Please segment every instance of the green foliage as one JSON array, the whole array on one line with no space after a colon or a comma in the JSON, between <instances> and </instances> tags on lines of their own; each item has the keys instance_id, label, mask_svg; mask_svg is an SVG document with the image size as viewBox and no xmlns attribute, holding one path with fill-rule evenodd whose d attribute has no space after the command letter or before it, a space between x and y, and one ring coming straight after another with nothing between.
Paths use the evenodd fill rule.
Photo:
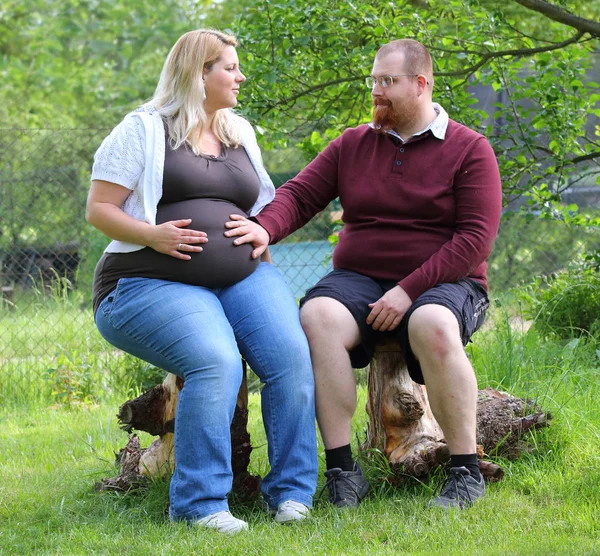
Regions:
<instances>
[{"instance_id":1,"label":"green foliage","mask_svg":"<svg viewBox=\"0 0 600 556\"><path fill-rule=\"evenodd\" d=\"M127 392L134 396L146 391L161 383L167 375L165 371L151 365L140 359L125 353L116 356L112 365L114 373L118 365L118 371L111 377L107 376L102 372L103 364L106 358L95 352L81 352L77 349L58 347L57 352L52 362L53 366L46 369L42 375L46 383L47 400L53 403L69 408L77 406L94 404L102 399L110 384L123 392Z\"/></svg>"},{"instance_id":2,"label":"green foliage","mask_svg":"<svg viewBox=\"0 0 600 556\"><path fill-rule=\"evenodd\" d=\"M167 373L162 369L156 367L138 358L124 352L120 358L121 371L122 376L126 377L127 383L132 392L142 393L163 382Z\"/></svg>"},{"instance_id":3,"label":"green foliage","mask_svg":"<svg viewBox=\"0 0 600 556\"><path fill-rule=\"evenodd\" d=\"M159 3L143 0L134 2L101 0L10 0L3 5L0 23L0 70L5 84L0 93L0 118L4 126L45 128L50 125L63 127L112 125L130 108L152 94L165 56L177 37L189 29L186 13L177 1L169 0Z\"/></svg>"},{"instance_id":4,"label":"green foliage","mask_svg":"<svg viewBox=\"0 0 600 556\"><path fill-rule=\"evenodd\" d=\"M94 356L79 353L75 350L71 352L62 348L57 355L54 366L45 370L44 378L50 387L50 396L55 403L69 407L80 404L89 404L97 400L101 385L96 384L93 378Z\"/></svg>"},{"instance_id":5,"label":"green foliage","mask_svg":"<svg viewBox=\"0 0 600 556\"><path fill-rule=\"evenodd\" d=\"M579 259L560 272L547 276L538 277L532 283L519 293L519 297L524 304L525 314L534 320L534 326L543 334L550 334L565 338L574 337L588 334L597 339L600 338L600 268L598 262L598 252L594 255Z\"/></svg>"},{"instance_id":6,"label":"green foliage","mask_svg":"<svg viewBox=\"0 0 600 556\"><path fill-rule=\"evenodd\" d=\"M0 118L6 127L113 126L125 112L151 95L167 52L181 33L198 26L216 26L235 32L241 40L240 55L248 80L242 89L240 109L258 126L264 148L280 148L300 142L309 160L346 127L370 121L371 97L362 79L369 73L377 47L398 37L413 37L425 43L434 55L436 81L435 96L455 119L488 135L499 157L507 197L544 184L557 195L574 180L584 179L591 183L600 177L592 162L598 155L598 131L595 136L588 120L600 113L597 85L589 76L594 45L587 34L578 36L574 30L512 2L499 3L488 0L456 0L347 2L298 0L226 0L214 4L203 0L168 0L162 3L97 0L10 0L3 8L0 23L0 70L5 85L0 93ZM478 104L473 84L480 84L502 96L491 114L485 113ZM562 2L563 8L591 20L599 19L598 4L577 0Z\"/></svg>"},{"instance_id":7,"label":"green foliage","mask_svg":"<svg viewBox=\"0 0 600 556\"><path fill-rule=\"evenodd\" d=\"M93 154L107 130L33 130L29 132L9 132L0 135L0 250L7 252L9 256L23 257L18 251L24 247L48 248L58 244L84 244L88 231L84 216L85 201L89 185L89 176Z\"/></svg>"},{"instance_id":8,"label":"green foliage","mask_svg":"<svg viewBox=\"0 0 600 556\"><path fill-rule=\"evenodd\" d=\"M524 195L527 199L523 212L526 213L532 209L538 209L540 218L547 220L558 220L574 228L587 228L596 230L600 229L600 214L596 211L581 212L577 204L572 203L568 205L562 202L560 192L546 183L542 183L538 186L532 185ZM600 196L600 187L598 193Z\"/></svg>"},{"instance_id":9,"label":"green foliage","mask_svg":"<svg viewBox=\"0 0 600 556\"><path fill-rule=\"evenodd\" d=\"M600 249L600 228L573 225L571 221L555 216L551 218L542 218L530 213L506 212L502 217L499 233L491 255L488 261L488 278L491 292L500 292L531 281L532 276L545 275L556 272L566 266L575 256L585 253L590 253ZM592 218L591 214L583 213L578 215L583 218Z\"/></svg>"},{"instance_id":10,"label":"green foliage","mask_svg":"<svg viewBox=\"0 0 600 556\"><path fill-rule=\"evenodd\" d=\"M474 0L431 0L427 2L349 2L296 0L278 1L262 0L238 15L234 28L242 43L240 52L246 72L251 77L241 94L242 110L265 130L262 143L270 149L298 141L310 159L347 127L370 121L371 97L363 79L369 75L375 53L382 44L400 37L416 38L428 46L434 57L436 83L433 95L455 119L487 135L497 152L507 198L545 183L558 195L574 180L585 179L592 184L599 170L589 162L599 154L599 145L589 122L598 112L597 84L588 78L594 48L587 35L578 37L573 29L547 19L516 4ZM479 108L473 85L479 83L500 96L491 114ZM589 3L574 1L566 6L593 20L598 14Z\"/></svg>"},{"instance_id":11,"label":"green foliage","mask_svg":"<svg viewBox=\"0 0 600 556\"><path fill-rule=\"evenodd\" d=\"M530 316L518 295L523 290L517 290L517 295L513 292L494 298L486 316L486 322L467 347L467 352L476 372L480 388L487 386L509 391L521 397L534 397L544 407L554 410L568 404L569 398L564 395L564 388L577 390L596 383L600 358L600 337L584 336L565 343L564 339L543 334L528 318ZM592 400L588 398L586 403L591 404Z\"/></svg>"}]
</instances>

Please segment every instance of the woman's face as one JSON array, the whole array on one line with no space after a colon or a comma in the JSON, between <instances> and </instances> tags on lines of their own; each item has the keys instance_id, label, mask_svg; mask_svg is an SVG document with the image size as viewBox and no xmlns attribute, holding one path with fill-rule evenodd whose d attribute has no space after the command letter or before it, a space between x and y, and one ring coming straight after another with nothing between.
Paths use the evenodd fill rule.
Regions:
<instances>
[{"instance_id":1,"label":"woman's face","mask_svg":"<svg viewBox=\"0 0 600 556\"><path fill-rule=\"evenodd\" d=\"M237 96L239 92L239 86L246 79L239 69L239 62L236 50L233 46L226 46L219 60L213 65L211 69L203 71L204 84L206 96L205 105L205 110L209 113L213 113L219 109L236 107L237 103Z\"/></svg>"}]
</instances>

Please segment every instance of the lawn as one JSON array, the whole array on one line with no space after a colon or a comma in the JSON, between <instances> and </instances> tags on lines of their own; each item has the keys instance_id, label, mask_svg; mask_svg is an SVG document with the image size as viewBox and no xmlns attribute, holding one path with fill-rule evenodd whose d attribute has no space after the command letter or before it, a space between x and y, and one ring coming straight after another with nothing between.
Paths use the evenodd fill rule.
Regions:
<instances>
[{"instance_id":1,"label":"lawn","mask_svg":"<svg viewBox=\"0 0 600 556\"><path fill-rule=\"evenodd\" d=\"M77 355L86 364L89 395L61 398L42 375L31 387L32 393L39 385L40 396L27 395L13 404L4 395L0 418L0 554L300 554L323 555L362 554L600 554L600 437L599 382L600 342L589 339L563 341L542 339L533 331L514 331L501 308L494 308L491 325L478 334L468 349L482 387L493 386L523 397L533 398L555 417L550 427L527 435L528 452L515 461L491 458L505 468L504 480L489 486L487 496L470 510L448 512L429 509L426 504L439 480L438 476L423 484L411 479L398 488L380 480L381 470L367 465L373 486L371 494L358 510L338 511L317 498L311 518L302 524L279 526L263 513L258 502L244 505L233 502L233 512L250 523L250 532L231 538L169 522L165 516L168 499L168 481L159 480L141 492L124 494L95 492L94 481L116 474L113 455L126 443L126 434L118 428L115 415L119 403L136 393L126 381L111 381L103 374L133 362L113 355L113 364L94 369L103 358ZM265 438L260 419L258 392L250 395L250 430L254 447L250 470L263 475L267 465ZM362 436L366 420L364 375L359 374L360 401L354 424L357 439ZM63 362L63 367L81 371L82 364ZM6 377L0 380L0 391L6 393ZM113 386L91 395L102 388L102 380ZM71 383L77 383L77 376L67 374ZM144 446L151 438L142 436Z\"/></svg>"}]
</instances>

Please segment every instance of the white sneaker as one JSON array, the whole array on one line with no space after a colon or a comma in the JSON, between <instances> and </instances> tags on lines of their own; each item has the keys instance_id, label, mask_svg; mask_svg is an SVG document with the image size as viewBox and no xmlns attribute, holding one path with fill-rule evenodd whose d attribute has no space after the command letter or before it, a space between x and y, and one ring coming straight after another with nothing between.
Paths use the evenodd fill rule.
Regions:
<instances>
[{"instance_id":1,"label":"white sneaker","mask_svg":"<svg viewBox=\"0 0 600 556\"><path fill-rule=\"evenodd\" d=\"M278 523L286 523L294 521L301 521L307 518L311 510L306 506L298 502L292 500L288 500L279 505L274 517L274 521Z\"/></svg>"},{"instance_id":2,"label":"white sneaker","mask_svg":"<svg viewBox=\"0 0 600 556\"><path fill-rule=\"evenodd\" d=\"M194 522L194 525L200 526L200 527L213 528L217 530L221 533L232 535L248 529L248 524L244 521L236 518L228 511L221 511L207 516Z\"/></svg>"}]
</instances>

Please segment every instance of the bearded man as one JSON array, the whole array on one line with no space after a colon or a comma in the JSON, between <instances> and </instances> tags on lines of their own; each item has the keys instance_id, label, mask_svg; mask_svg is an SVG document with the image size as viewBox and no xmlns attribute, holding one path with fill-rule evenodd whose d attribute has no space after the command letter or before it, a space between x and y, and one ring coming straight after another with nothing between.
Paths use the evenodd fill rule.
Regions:
<instances>
[{"instance_id":1,"label":"bearded man","mask_svg":"<svg viewBox=\"0 0 600 556\"><path fill-rule=\"evenodd\" d=\"M464 507L484 495L485 489L476 454L476 422L477 378L463 348L483 321L488 302L485 262L491 251L501 216L501 185L497 163L492 148L483 136L448 118L446 111L432 100L433 76L432 60L426 48L416 40L402 39L385 44L377 53L367 85L372 89L373 123L348 129L312 161L299 175L278 189L274 200L251 224L232 218L226 236L238 236L233 243L253 243L255 258L269 245L294 232L338 196L342 205L344 226L333 254L333 271L308 290L301 302L301 320L309 341L315 377L317 419L325 448L327 481L330 502L339 507L357 506L370 488L350 449L352 417L356 408L356 386L352 369L368 365L378 338L391 335L399 340L412 379L426 385L431 408L441 427L452 457L446 482L431 505L442 507Z\"/></svg>"}]
</instances>

